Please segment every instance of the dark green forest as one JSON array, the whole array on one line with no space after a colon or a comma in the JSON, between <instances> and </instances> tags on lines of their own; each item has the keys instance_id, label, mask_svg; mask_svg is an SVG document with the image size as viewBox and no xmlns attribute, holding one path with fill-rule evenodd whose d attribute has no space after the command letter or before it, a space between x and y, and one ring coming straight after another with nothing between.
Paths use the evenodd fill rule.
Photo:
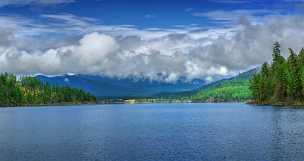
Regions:
<instances>
[{"instance_id":1,"label":"dark green forest","mask_svg":"<svg viewBox=\"0 0 304 161\"><path fill-rule=\"evenodd\" d=\"M15 106L38 105L61 104L74 104L83 103L96 102L96 98L90 94L78 89L74 89L69 87L61 87L53 86L46 84L42 83L34 77L21 77L19 80L15 75L6 73L4 74L0 74L0 106Z\"/></svg>"},{"instance_id":2,"label":"dark green forest","mask_svg":"<svg viewBox=\"0 0 304 161\"><path fill-rule=\"evenodd\" d=\"M265 63L263 64L259 73L254 75L250 82L250 88L252 92L253 98L253 103L260 104L285 105L304 105L304 48L297 54L293 50L289 48L289 55L286 60L281 54L281 49L280 45L277 41L273 46L272 60L272 64Z\"/></svg>"}]
</instances>

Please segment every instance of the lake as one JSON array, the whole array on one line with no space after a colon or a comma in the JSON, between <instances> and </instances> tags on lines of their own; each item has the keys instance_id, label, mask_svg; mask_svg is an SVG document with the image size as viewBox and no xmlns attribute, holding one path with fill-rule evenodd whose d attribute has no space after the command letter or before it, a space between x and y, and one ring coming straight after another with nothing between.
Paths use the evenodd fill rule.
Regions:
<instances>
[{"instance_id":1,"label":"lake","mask_svg":"<svg viewBox=\"0 0 304 161\"><path fill-rule=\"evenodd\" d=\"M9 108L0 108L0 161L7 161L126 161L217 161L228 160L239 161L248 160L257 161L266 160L270 161L289 160L304 160L304 110L298 109L275 108L268 106L254 106L243 104L226 103L224 104L156 104L122 105L92 105L57 107Z\"/></svg>"}]
</instances>

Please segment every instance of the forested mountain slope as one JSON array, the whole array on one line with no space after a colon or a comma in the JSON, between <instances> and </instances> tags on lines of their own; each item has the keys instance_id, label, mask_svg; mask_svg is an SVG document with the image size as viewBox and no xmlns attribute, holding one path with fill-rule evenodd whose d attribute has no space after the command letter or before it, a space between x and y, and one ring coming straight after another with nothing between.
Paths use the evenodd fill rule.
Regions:
<instances>
[{"instance_id":1,"label":"forested mountain slope","mask_svg":"<svg viewBox=\"0 0 304 161\"><path fill-rule=\"evenodd\" d=\"M186 92L178 93L174 95L164 95L161 97L166 98L174 99L189 100L195 102L221 102L242 101L246 101L252 98L252 96L251 92L249 88L250 84L250 80L253 76L255 74L259 71L259 68L255 68L248 71L241 73L236 76L230 78L224 79L207 84L196 90L190 92Z\"/></svg>"},{"instance_id":2,"label":"forested mountain slope","mask_svg":"<svg viewBox=\"0 0 304 161\"><path fill-rule=\"evenodd\" d=\"M83 103L96 102L96 97L82 90L75 89L68 87L61 87L48 85L41 82L37 79L33 77L21 77L19 80L15 75L9 74L0 74L0 106L4 106L37 105L62 104L74 104Z\"/></svg>"},{"instance_id":3,"label":"forested mountain slope","mask_svg":"<svg viewBox=\"0 0 304 161\"><path fill-rule=\"evenodd\" d=\"M146 79L126 78L113 78L104 76L76 74L77 75L62 75L53 77L41 75L36 76L36 78L43 82L58 86L67 86L83 90L92 94L101 99L104 98L129 98L148 97L152 97L161 93L175 93L187 91L192 91L197 89L201 87L205 84L205 81L197 79L190 82L182 79L180 79L175 82L168 82L154 81Z\"/></svg>"},{"instance_id":4,"label":"forested mountain slope","mask_svg":"<svg viewBox=\"0 0 304 161\"><path fill-rule=\"evenodd\" d=\"M199 91L192 95L190 97L191 100L196 101L219 102L242 101L250 100L253 97L249 88L250 82L249 82L252 77L258 70L258 68L256 68L240 74L234 77L228 79L224 79L207 85L202 87Z\"/></svg>"}]
</instances>

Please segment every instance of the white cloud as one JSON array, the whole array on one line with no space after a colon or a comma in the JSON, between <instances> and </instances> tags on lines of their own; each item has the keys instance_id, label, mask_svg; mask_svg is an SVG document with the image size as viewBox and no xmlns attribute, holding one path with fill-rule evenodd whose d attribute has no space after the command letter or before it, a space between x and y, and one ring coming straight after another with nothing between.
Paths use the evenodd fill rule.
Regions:
<instances>
[{"instance_id":1,"label":"white cloud","mask_svg":"<svg viewBox=\"0 0 304 161\"><path fill-rule=\"evenodd\" d=\"M77 17L73 15L43 16L56 21L43 25L34 21L17 17L0 17L0 23L9 23L8 27L0 30L0 72L26 73L30 74L39 73L49 74L78 73L100 74L109 76L120 77L136 76L167 81L173 81L182 76L189 78L205 78L211 80L236 73L241 70L247 69L271 59L271 49L273 41L281 41L284 55L287 56L287 46L298 50L304 46L304 24L302 16L268 16L260 24L247 24L226 28L206 29L195 26L182 26L175 28L162 29L162 28L139 29L129 25L112 26L100 25L86 18L80 18L76 21Z\"/></svg>"},{"instance_id":2,"label":"white cloud","mask_svg":"<svg viewBox=\"0 0 304 161\"><path fill-rule=\"evenodd\" d=\"M226 23L230 25L231 25L231 23L237 24L235 23L243 23L239 21L245 18L246 19L250 19L248 20L252 22L250 23L258 23L262 17L266 15L270 15L279 14L278 11L273 11L258 9L254 9L256 10L234 10L230 11L222 10L218 10L207 12L196 12L192 13L193 16L206 18L210 20L219 22L220 23Z\"/></svg>"},{"instance_id":3,"label":"white cloud","mask_svg":"<svg viewBox=\"0 0 304 161\"><path fill-rule=\"evenodd\" d=\"M45 5L53 5L57 4L70 3L74 2L74 0L1 0L0 3L0 7L10 5L28 5L32 4Z\"/></svg>"},{"instance_id":4,"label":"white cloud","mask_svg":"<svg viewBox=\"0 0 304 161\"><path fill-rule=\"evenodd\" d=\"M82 17L77 16L70 14L44 14L46 15L42 15L42 17L54 20L65 22L66 25L77 26L86 26L90 25L90 22L95 22L96 20L92 18Z\"/></svg>"},{"instance_id":5,"label":"white cloud","mask_svg":"<svg viewBox=\"0 0 304 161\"><path fill-rule=\"evenodd\" d=\"M79 59L82 66L88 66L95 65L102 62L108 55L116 51L119 47L119 46L115 40L115 39L109 36L97 33L92 33L84 36L79 42L79 46L78 46L72 51L71 52L77 56L77 59Z\"/></svg>"},{"instance_id":6,"label":"white cloud","mask_svg":"<svg viewBox=\"0 0 304 161\"><path fill-rule=\"evenodd\" d=\"M95 66L100 64L107 60L108 54L112 53L118 49L119 47L115 40L111 37L103 34L96 33L92 33L84 36L78 43L74 45L64 46L59 48L53 49L49 49L43 52L39 51L32 52L28 52L25 50L21 50L16 48L12 46L6 47L0 47L0 63L1 61L0 69L9 72L26 73L30 74L37 73L47 73L51 74L62 73L66 73L67 70L75 73L79 72L98 73L99 71Z\"/></svg>"}]
</instances>

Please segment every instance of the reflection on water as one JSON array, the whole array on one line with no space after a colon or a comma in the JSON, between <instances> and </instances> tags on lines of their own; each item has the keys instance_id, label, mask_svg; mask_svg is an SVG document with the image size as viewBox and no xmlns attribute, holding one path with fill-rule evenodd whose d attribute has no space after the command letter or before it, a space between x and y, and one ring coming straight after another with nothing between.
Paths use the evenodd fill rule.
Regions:
<instances>
[{"instance_id":1,"label":"reflection on water","mask_svg":"<svg viewBox=\"0 0 304 161\"><path fill-rule=\"evenodd\" d=\"M68 161L95 160L106 161L190 161L215 160L304 160L304 110L277 108L261 106L257 107L243 104L152 104L150 105L109 105L33 108L22 108L0 109L0 161L7 161L49 160Z\"/></svg>"}]
</instances>

